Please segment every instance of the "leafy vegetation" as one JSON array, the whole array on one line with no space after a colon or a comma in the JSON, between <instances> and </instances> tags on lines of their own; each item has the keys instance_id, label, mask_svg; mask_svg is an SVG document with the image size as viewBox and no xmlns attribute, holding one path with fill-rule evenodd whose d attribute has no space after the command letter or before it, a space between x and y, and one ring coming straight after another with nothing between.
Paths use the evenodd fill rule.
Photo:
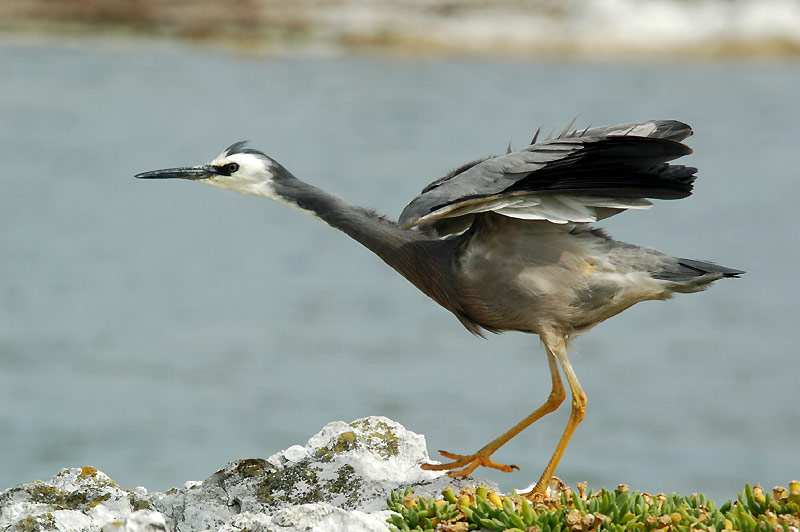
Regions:
<instances>
[{"instance_id":1,"label":"leafy vegetation","mask_svg":"<svg viewBox=\"0 0 800 532\"><path fill-rule=\"evenodd\" d=\"M552 496L537 495L530 499L516 493L501 495L482 487L463 489L458 495L449 487L444 490L441 499L416 496L409 488L404 492L393 492L387 500L388 509L395 512L387 522L398 532L466 532L470 530L491 530L521 532L748 532L800 532L800 481L791 481L788 488L775 487L770 494L757 485L752 488L748 483L735 501L728 501L720 507L703 495L652 495L629 490L625 484L613 491L603 490L596 493L586 490L586 484L579 484L577 492L562 484L551 490Z\"/></svg>"}]
</instances>

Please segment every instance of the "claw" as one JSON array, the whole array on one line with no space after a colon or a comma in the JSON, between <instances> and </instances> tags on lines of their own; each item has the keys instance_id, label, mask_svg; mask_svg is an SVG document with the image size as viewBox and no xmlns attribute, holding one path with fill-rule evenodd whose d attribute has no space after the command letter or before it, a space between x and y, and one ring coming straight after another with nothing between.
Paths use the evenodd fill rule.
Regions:
<instances>
[{"instance_id":1,"label":"claw","mask_svg":"<svg viewBox=\"0 0 800 532\"><path fill-rule=\"evenodd\" d=\"M564 494L569 498L570 489L560 478L553 476L547 484L542 484L542 478L528 493L521 493L522 496L535 503L540 504L544 502L548 499L556 499ZM579 489L580 491L580 482Z\"/></svg>"},{"instance_id":2,"label":"claw","mask_svg":"<svg viewBox=\"0 0 800 532\"><path fill-rule=\"evenodd\" d=\"M423 464L421 469L432 471L440 471L447 470L450 478L456 478L470 475L476 469L480 466L487 467L509 473L515 470L519 470L519 466L502 464L490 460L490 454L483 455L479 452L471 455L462 455L440 450L439 453L444 457L455 461L443 464ZM453 470L464 467L456 471Z\"/></svg>"}]
</instances>

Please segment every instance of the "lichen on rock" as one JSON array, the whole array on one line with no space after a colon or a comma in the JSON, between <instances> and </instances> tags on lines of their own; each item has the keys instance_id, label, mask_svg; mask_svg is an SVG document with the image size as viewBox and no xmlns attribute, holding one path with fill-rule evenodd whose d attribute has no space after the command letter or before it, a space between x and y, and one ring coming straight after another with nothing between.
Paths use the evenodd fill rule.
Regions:
<instances>
[{"instance_id":1,"label":"lichen on rock","mask_svg":"<svg viewBox=\"0 0 800 532\"><path fill-rule=\"evenodd\" d=\"M433 496L449 485L456 489L477 482L470 478L455 481L438 472L423 471L419 466L428 460L424 437L407 430L399 424L385 417L368 417L349 423L339 421L328 424L304 446L295 445L267 458L252 458L232 461L201 482L188 482L181 488L149 493L144 487L126 491L94 467L63 469L48 481L35 481L0 492L0 530L22 531L45 530L100 532L153 532L166 531L187 532L213 530L228 532L268 530L386 531L386 500L393 490L403 490L411 485L418 495Z\"/></svg>"}]
</instances>

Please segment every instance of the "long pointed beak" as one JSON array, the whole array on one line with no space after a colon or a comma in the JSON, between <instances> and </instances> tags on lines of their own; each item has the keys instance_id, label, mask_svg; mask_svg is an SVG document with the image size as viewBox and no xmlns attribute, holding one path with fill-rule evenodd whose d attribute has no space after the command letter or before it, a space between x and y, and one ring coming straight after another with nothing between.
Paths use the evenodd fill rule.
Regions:
<instances>
[{"instance_id":1,"label":"long pointed beak","mask_svg":"<svg viewBox=\"0 0 800 532\"><path fill-rule=\"evenodd\" d=\"M164 169L145 172L137 174L133 177L141 179L170 179L175 178L192 180L207 179L215 174L208 166L196 166L194 167L188 167Z\"/></svg>"}]
</instances>

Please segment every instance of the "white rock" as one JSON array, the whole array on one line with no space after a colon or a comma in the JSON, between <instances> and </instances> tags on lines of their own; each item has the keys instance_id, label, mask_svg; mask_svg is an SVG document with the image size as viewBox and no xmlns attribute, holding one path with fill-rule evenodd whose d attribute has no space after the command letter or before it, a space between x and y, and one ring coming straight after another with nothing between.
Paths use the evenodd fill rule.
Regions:
<instances>
[{"instance_id":1,"label":"white rock","mask_svg":"<svg viewBox=\"0 0 800 532\"><path fill-rule=\"evenodd\" d=\"M108 523L102 528L101 532L165 532L169 531L166 519L161 513L150 510L139 510L130 514L124 522L114 521Z\"/></svg>"},{"instance_id":2,"label":"white rock","mask_svg":"<svg viewBox=\"0 0 800 532\"><path fill-rule=\"evenodd\" d=\"M142 498L131 491L123 490L106 475L92 467L63 469L47 482L37 481L0 492L0 531L24 521L32 528L67 531L99 530L106 522L117 521L124 522L133 510L133 504L142 503Z\"/></svg>"},{"instance_id":3,"label":"white rock","mask_svg":"<svg viewBox=\"0 0 800 532\"><path fill-rule=\"evenodd\" d=\"M150 493L143 487L125 491L104 474L91 467L64 469L47 482L37 481L0 492L0 531L15 526L65 532L197 532L209 530L229 532L283 530L288 531L386 531L389 512L385 510L385 500L393 490L403 490L411 484L418 495L436 496L449 484L456 492L464 485L482 484L496 489L493 483L469 478L453 480L441 473L421 470L420 465L428 460L424 437L411 432L387 417L368 417L350 423L334 422L327 425L304 446L295 445L266 459L245 459L231 462L202 482L187 481L182 488Z\"/></svg>"},{"instance_id":4,"label":"white rock","mask_svg":"<svg viewBox=\"0 0 800 532\"><path fill-rule=\"evenodd\" d=\"M92 518L79 511L73 510L59 510L52 512L53 522L58 530L71 531L89 530L93 521Z\"/></svg>"},{"instance_id":5,"label":"white rock","mask_svg":"<svg viewBox=\"0 0 800 532\"><path fill-rule=\"evenodd\" d=\"M272 518L272 522L283 529L295 531L308 530L316 532L345 532L354 530L374 532L384 532L388 530L388 526L386 522L390 512L384 511L370 514L356 510L346 511L321 502L293 507L278 511Z\"/></svg>"},{"instance_id":6,"label":"white rock","mask_svg":"<svg viewBox=\"0 0 800 532\"><path fill-rule=\"evenodd\" d=\"M306 458L308 454L305 447L298 445L294 445L270 458L275 460L276 464L274 465L282 465L281 461L292 462L298 462Z\"/></svg>"}]
</instances>

